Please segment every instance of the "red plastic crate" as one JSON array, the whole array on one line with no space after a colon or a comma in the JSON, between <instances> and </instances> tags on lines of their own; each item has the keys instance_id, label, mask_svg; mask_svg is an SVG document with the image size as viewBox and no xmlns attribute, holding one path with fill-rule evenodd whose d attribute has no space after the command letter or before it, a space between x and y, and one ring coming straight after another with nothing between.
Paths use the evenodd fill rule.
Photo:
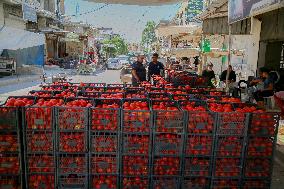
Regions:
<instances>
[{"instance_id":1,"label":"red plastic crate","mask_svg":"<svg viewBox=\"0 0 284 189\"><path fill-rule=\"evenodd\" d=\"M262 178L263 179L245 179L243 182L243 188L246 189L269 189L270 187L270 181L268 180L266 180Z\"/></svg>"},{"instance_id":2,"label":"red plastic crate","mask_svg":"<svg viewBox=\"0 0 284 189\"><path fill-rule=\"evenodd\" d=\"M213 136L199 136L189 135L186 144L186 155L189 156L196 156L200 155L204 156L208 156L212 155L212 154Z\"/></svg>"},{"instance_id":3,"label":"red plastic crate","mask_svg":"<svg viewBox=\"0 0 284 189\"><path fill-rule=\"evenodd\" d=\"M182 152L182 134L176 134L164 133L162 134L156 134L154 137L154 154L157 155L180 155Z\"/></svg>"},{"instance_id":4,"label":"red plastic crate","mask_svg":"<svg viewBox=\"0 0 284 189\"><path fill-rule=\"evenodd\" d=\"M161 110L155 110L155 115L154 119L155 129L156 132L163 132L178 133L182 133L184 129L184 112L177 110L173 111Z\"/></svg>"},{"instance_id":5,"label":"red plastic crate","mask_svg":"<svg viewBox=\"0 0 284 189\"><path fill-rule=\"evenodd\" d=\"M51 130L53 126L51 125L53 124L52 121L54 118L53 119L52 108L50 107L29 107L31 108L26 108L25 112L26 126L27 129L48 130L46 129Z\"/></svg>"},{"instance_id":6,"label":"red plastic crate","mask_svg":"<svg viewBox=\"0 0 284 189\"><path fill-rule=\"evenodd\" d=\"M83 153L86 152L87 148L86 139L87 136L85 132L60 132L59 135L59 151L68 153L69 152L79 152Z\"/></svg>"},{"instance_id":7,"label":"red plastic crate","mask_svg":"<svg viewBox=\"0 0 284 189\"><path fill-rule=\"evenodd\" d=\"M59 174L84 174L88 172L87 164L88 160L87 155L83 154L60 154L59 157Z\"/></svg>"},{"instance_id":8,"label":"red plastic crate","mask_svg":"<svg viewBox=\"0 0 284 189\"><path fill-rule=\"evenodd\" d=\"M118 180L117 176L107 175L102 175L98 176L93 176L92 179L92 187L90 188L95 189L103 189L101 188L108 189L116 189L118 188L117 184L117 180Z\"/></svg>"},{"instance_id":9,"label":"red plastic crate","mask_svg":"<svg viewBox=\"0 0 284 189\"><path fill-rule=\"evenodd\" d=\"M248 159L246 160L245 169L245 177L258 177L262 178L266 177L269 178L271 173L270 170L272 166L272 163L270 159L258 158L254 158L252 159Z\"/></svg>"},{"instance_id":10,"label":"red plastic crate","mask_svg":"<svg viewBox=\"0 0 284 189\"><path fill-rule=\"evenodd\" d=\"M123 165L122 172L123 170L123 175L128 176L147 176L149 173L149 157L145 156L123 156Z\"/></svg>"},{"instance_id":11,"label":"red plastic crate","mask_svg":"<svg viewBox=\"0 0 284 189\"><path fill-rule=\"evenodd\" d=\"M132 188L139 189L145 189L149 187L149 179L145 177L146 178L142 177L123 177L122 179L123 183L122 188L125 189L134 189Z\"/></svg>"},{"instance_id":12,"label":"red plastic crate","mask_svg":"<svg viewBox=\"0 0 284 189\"><path fill-rule=\"evenodd\" d=\"M242 153L243 143L244 142L242 138L234 136L228 136L224 137L219 137L217 138L217 142L215 152L217 157L224 157L229 156L240 157Z\"/></svg>"},{"instance_id":13,"label":"red plastic crate","mask_svg":"<svg viewBox=\"0 0 284 189\"><path fill-rule=\"evenodd\" d=\"M19 174L21 169L20 168L20 159L18 155L14 154L5 154L0 157L0 175L7 174L15 174L13 175Z\"/></svg>"},{"instance_id":14,"label":"red plastic crate","mask_svg":"<svg viewBox=\"0 0 284 189\"><path fill-rule=\"evenodd\" d=\"M150 136L148 135L141 135L127 134L123 134L123 154L134 155L132 154L148 155L150 151L150 144L151 146L150 140Z\"/></svg>"},{"instance_id":15,"label":"red plastic crate","mask_svg":"<svg viewBox=\"0 0 284 189\"><path fill-rule=\"evenodd\" d=\"M231 112L233 113L218 113L219 117L217 125L217 135L237 135L241 136L245 134L246 128L246 124L247 114L235 112Z\"/></svg>"},{"instance_id":16,"label":"red plastic crate","mask_svg":"<svg viewBox=\"0 0 284 189\"><path fill-rule=\"evenodd\" d=\"M240 177L241 173L241 163L240 159L236 158L219 158L215 160L214 165L214 176L217 177Z\"/></svg>"},{"instance_id":17,"label":"red plastic crate","mask_svg":"<svg viewBox=\"0 0 284 189\"><path fill-rule=\"evenodd\" d=\"M29 173L55 173L55 158L53 155L43 154L31 154L27 155L27 160L28 164L26 165Z\"/></svg>"},{"instance_id":18,"label":"red plastic crate","mask_svg":"<svg viewBox=\"0 0 284 189\"><path fill-rule=\"evenodd\" d=\"M6 133L8 134L1 134L0 137L0 152L17 152L19 150L18 141L18 136L15 134L10 134Z\"/></svg>"},{"instance_id":19,"label":"red plastic crate","mask_svg":"<svg viewBox=\"0 0 284 189\"><path fill-rule=\"evenodd\" d=\"M53 146L54 135L52 131L27 131L26 134L26 139L27 151L32 153L35 152L52 152L54 151Z\"/></svg>"},{"instance_id":20,"label":"red plastic crate","mask_svg":"<svg viewBox=\"0 0 284 189\"><path fill-rule=\"evenodd\" d=\"M91 134L91 139L92 143L91 144L91 148L92 152L97 153L117 153L118 151L118 134L116 133L98 132Z\"/></svg>"},{"instance_id":21,"label":"red plastic crate","mask_svg":"<svg viewBox=\"0 0 284 189\"><path fill-rule=\"evenodd\" d=\"M154 160L154 175L161 175L165 176L167 175L171 176L172 175L179 175L180 173L180 159L176 157L155 157Z\"/></svg>"},{"instance_id":22,"label":"red plastic crate","mask_svg":"<svg viewBox=\"0 0 284 189\"><path fill-rule=\"evenodd\" d=\"M30 189L40 189L38 188L45 189L55 189L55 180L54 182L55 176L52 174L33 174L28 176L28 185Z\"/></svg>"},{"instance_id":23,"label":"red plastic crate","mask_svg":"<svg viewBox=\"0 0 284 189\"><path fill-rule=\"evenodd\" d=\"M204 176L202 177L210 176L211 171L210 168L211 165L209 164L211 163L210 158L197 157L195 158L185 158L185 166L184 171L185 176Z\"/></svg>"},{"instance_id":24,"label":"red plastic crate","mask_svg":"<svg viewBox=\"0 0 284 189\"><path fill-rule=\"evenodd\" d=\"M91 170L92 174L117 174L118 172L118 159L116 155L110 155L100 154L96 154L98 155L93 155L91 159Z\"/></svg>"},{"instance_id":25,"label":"red plastic crate","mask_svg":"<svg viewBox=\"0 0 284 189\"><path fill-rule=\"evenodd\" d=\"M58 181L58 188L66 188L64 189L74 188L87 189L88 187L88 177L84 175L80 175L72 174L71 175L61 176L59 176Z\"/></svg>"}]
</instances>

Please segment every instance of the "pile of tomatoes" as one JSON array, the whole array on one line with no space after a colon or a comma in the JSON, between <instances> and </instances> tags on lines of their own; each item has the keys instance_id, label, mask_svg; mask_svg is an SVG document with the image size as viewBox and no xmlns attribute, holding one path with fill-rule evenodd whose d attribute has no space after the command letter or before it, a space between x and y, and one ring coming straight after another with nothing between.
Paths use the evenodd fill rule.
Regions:
<instances>
[{"instance_id":1,"label":"pile of tomatoes","mask_svg":"<svg viewBox=\"0 0 284 189\"><path fill-rule=\"evenodd\" d=\"M104 90L104 87L86 87L84 88L85 92L104 92L105 88Z\"/></svg>"},{"instance_id":2,"label":"pile of tomatoes","mask_svg":"<svg viewBox=\"0 0 284 189\"><path fill-rule=\"evenodd\" d=\"M34 104L34 98L15 98L11 97L13 98L9 98L6 102L4 106L9 107L25 107L30 106Z\"/></svg>"},{"instance_id":3,"label":"pile of tomatoes","mask_svg":"<svg viewBox=\"0 0 284 189\"><path fill-rule=\"evenodd\" d=\"M126 92L125 91L123 87L118 87L112 86L114 87L108 87L106 88L106 92L120 93Z\"/></svg>"}]
</instances>

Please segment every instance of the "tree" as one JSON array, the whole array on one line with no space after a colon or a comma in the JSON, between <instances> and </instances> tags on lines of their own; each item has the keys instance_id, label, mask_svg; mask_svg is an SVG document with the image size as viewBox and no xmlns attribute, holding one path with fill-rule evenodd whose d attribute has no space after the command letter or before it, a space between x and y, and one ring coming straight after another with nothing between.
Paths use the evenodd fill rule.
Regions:
<instances>
[{"instance_id":1,"label":"tree","mask_svg":"<svg viewBox=\"0 0 284 189\"><path fill-rule=\"evenodd\" d=\"M126 42L118 35L116 35L112 37L111 38L104 41L103 42L104 45L103 50L110 56L115 56L125 54L129 53L128 52L128 48Z\"/></svg>"},{"instance_id":2,"label":"tree","mask_svg":"<svg viewBox=\"0 0 284 189\"><path fill-rule=\"evenodd\" d=\"M145 28L142 33L142 40L141 42L144 49L145 54L146 53L149 53L151 50L151 46L157 39L155 35L155 31L156 23L153 21L148 21L145 27Z\"/></svg>"}]
</instances>

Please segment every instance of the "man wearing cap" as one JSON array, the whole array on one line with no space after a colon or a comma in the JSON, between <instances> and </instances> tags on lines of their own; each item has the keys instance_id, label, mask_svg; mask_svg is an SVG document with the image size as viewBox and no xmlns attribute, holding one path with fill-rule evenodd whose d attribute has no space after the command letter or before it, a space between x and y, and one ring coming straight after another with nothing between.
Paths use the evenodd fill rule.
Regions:
<instances>
[{"instance_id":1,"label":"man wearing cap","mask_svg":"<svg viewBox=\"0 0 284 189\"><path fill-rule=\"evenodd\" d=\"M154 75L161 75L161 71L165 70L164 69L164 65L160 62L158 60L158 54L156 53L155 52L152 56L152 62L149 63L148 72L148 80L150 81L151 76Z\"/></svg>"},{"instance_id":2,"label":"man wearing cap","mask_svg":"<svg viewBox=\"0 0 284 189\"><path fill-rule=\"evenodd\" d=\"M132 64L132 82L133 86L138 86L139 83L145 81L146 81L146 70L144 65L143 64L144 56L142 55L138 55L137 60L137 61Z\"/></svg>"},{"instance_id":3,"label":"man wearing cap","mask_svg":"<svg viewBox=\"0 0 284 189\"><path fill-rule=\"evenodd\" d=\"M213 65L211 62L207 65L207 69L206 69L202 72L202 76L208 81L208 86L214 87L213 86L213 85L211 81L213 79L215 79L215 74L213 70Z\"/></svg>"}]
</instances>

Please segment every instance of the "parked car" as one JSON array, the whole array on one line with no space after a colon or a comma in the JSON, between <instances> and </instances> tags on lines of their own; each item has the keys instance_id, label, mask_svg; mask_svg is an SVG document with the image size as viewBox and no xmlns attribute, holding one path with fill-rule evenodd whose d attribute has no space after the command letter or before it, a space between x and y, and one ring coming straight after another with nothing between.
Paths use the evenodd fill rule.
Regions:
<instances>
[{"instance_id":1,"label":"parked car","mask_svg":"<svg viewBox=\"0 0 284 189\"><path fill-rule=\"evenodd\" d=\"M122 65L118 58L110 58L109 60L108 58L107 67L109 69L113 69L118 70L122 68Z\"/></svg>"},{"instance_id":2,"label":"parked car","mask_svg":"<svg viewBox=\"0 0 284 189\"><path fill-rule=\"evenodd\" d=\"M125 55L121 55L117 57L121 63L123 65L121 66L128 65L130 64L129 57Z\"/></svg>"}]
</instances>

